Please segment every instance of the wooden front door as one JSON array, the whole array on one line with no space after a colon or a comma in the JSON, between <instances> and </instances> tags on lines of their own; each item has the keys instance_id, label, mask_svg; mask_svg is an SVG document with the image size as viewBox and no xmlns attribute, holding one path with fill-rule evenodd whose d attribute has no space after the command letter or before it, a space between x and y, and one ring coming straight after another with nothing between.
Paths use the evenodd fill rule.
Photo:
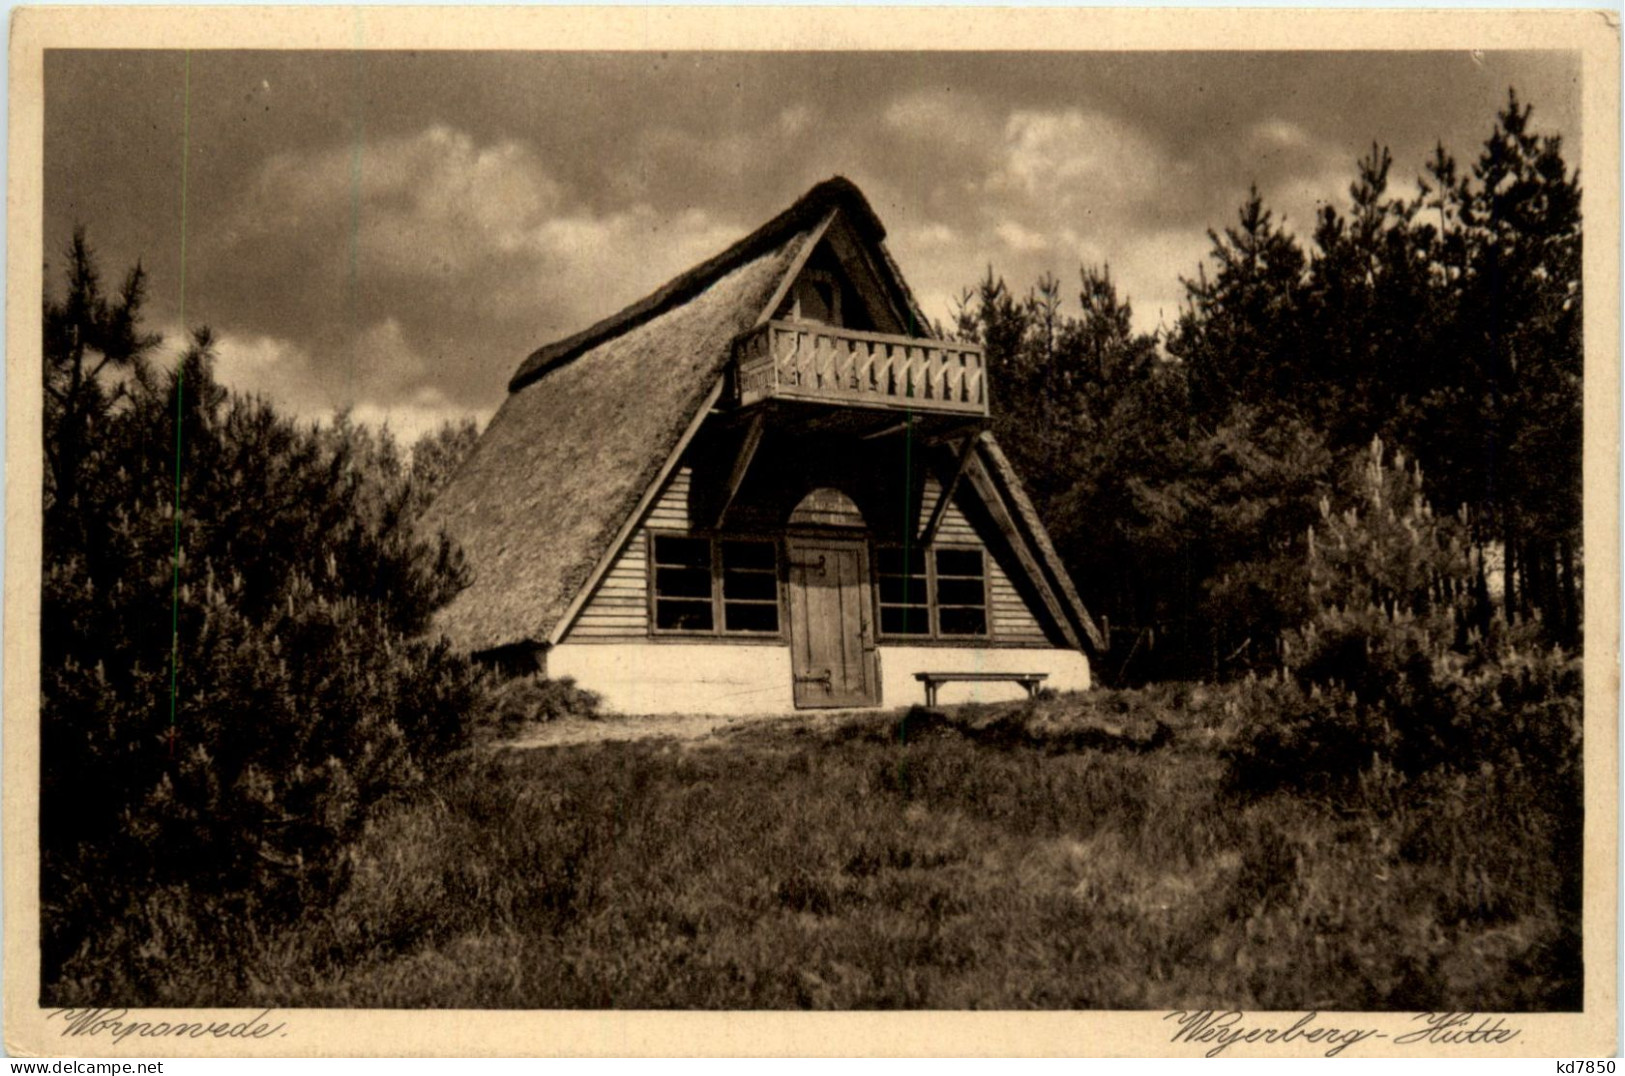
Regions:
<instances>
[{"instance_id":1,"label":"wooden front door","mask_svg":"<svg viewBox=\"0 0 1625 1076\"><path fill-rule=\"evenodd\" d=\"M879 702L878 680L870 619L864 542L847 539L792 538L788 541L790 613L794 701L797 708L826 708L873 705Z\"/></svg>"}]
</instances>

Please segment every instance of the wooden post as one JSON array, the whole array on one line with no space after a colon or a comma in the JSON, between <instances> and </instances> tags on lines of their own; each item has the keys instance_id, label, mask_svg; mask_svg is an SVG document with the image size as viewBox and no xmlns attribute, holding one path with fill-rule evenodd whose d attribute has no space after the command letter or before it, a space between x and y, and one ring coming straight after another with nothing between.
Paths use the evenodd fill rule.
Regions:
<instances>
[{"instance_id":1,"label":"wooden post","mask_svg":"<svg viewBox=\"0 0 1625 1076\"><path fill-rule=\"evenodd\" d=\"M720 529L726 514L736 496L761 441L765 428L765 413L758 410L745 430L733 463L715 519L714 526Z\"/></svg>"},{"instance_id":2,"label":"wooden post","mask_svg":"<svg viewBox=\"0 0 1625 1076\"><path fill-rule=\"evenodd\" d=\"M947 508L964 474L980 435L976 433L966 437L958 453L956 467L948 482L943 484L940 496L933 509L932 514L920 539L921 547L930 546L945 516Z\"/></svg>"},{"instance_id":3,"label":"wooden post","mask_svg":"<svg viewBox=\"0 0 1625 1076\"><path fill-rule=\"evenodd\" d=\"M1081 649L1080 641L1034 556L1005 505L1003 497L986 470L980 466L973 453L965 472L976 492L1037 592L1047 611L1071 649Z\"/></svg>"}]
</instances>

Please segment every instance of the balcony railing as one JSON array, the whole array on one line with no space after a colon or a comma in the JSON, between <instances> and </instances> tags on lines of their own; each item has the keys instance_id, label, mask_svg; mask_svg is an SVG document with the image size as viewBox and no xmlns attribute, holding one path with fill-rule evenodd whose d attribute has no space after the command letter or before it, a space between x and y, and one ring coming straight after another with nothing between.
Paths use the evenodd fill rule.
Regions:
<instances>
[{"instance_id":1,"label":"balcony railing","mask_svg":"<svg viewBox=\"0 0 1625 1076\"><path fill-rule=\"evenodd\" d=\"M771 398L793 398L851 405L987 415L988 404L984 355L981 346L865 332L800 322L770 321L740 337L734 346L739 400L741 407Z\"/></svg>"}]
</instances>

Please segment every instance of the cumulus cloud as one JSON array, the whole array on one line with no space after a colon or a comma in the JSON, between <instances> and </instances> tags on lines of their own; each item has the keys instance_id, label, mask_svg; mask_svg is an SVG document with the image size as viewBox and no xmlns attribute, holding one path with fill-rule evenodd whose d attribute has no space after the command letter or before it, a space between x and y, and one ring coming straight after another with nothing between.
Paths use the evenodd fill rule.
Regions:
<instances>
[{"instance_id":1,"label":"cumulus cloud","mask_svg":"<svg viewBox=\"0 0 1625 1076\"><path fill-rule=\"evenodd\" d=\"M306 348L293 341L269 335L222 333L216 338L216 377L230 390L273 400L281 413L302 421L327 422L346 409L354 421L389 429L404 446L445 423L471 417L483 425L495 411L493 407L472 406L451 398L441 389L427 382L423 361L403 340L398 323L388 321L369 327L355 341L353 363L322 363ZM337 380L322 377L323 367L338 371Z\"/></svg>"},{"instance_id":2,"label":"cumulus cloud","mask_svg":"<svg viewBox=\"0 0 1625 1076\"><path fill-rule=\"evenodd\" d=\"M446 423L472 417L482 429L494 412L494 408L469 409L446 398L444 394L432 387L425 387L407 400L391 404L361 403L350 411L351 418L358 422L389 430L400 444L409 447L424 435L435 431Z\"/></svg>"},{"instance_id":3,"label":"cumulus cloud","mask_svg":"<svg viewBox=\"0 0 1625 1076\"><path fill-rule=\"evenodd\" d=\"M466 134L437 124L413 136L385 140L357 152L337 146L315 154L280 153L262 168L243 216L281 230L344 215L351 216L358 273L370 284L380 276L410 278L453 289L497 316L514 311L503 304L567 300L561 291L572 291L580 309L562 309L554 319L562 324L587 316L601 296L628 301L684 268L694 250L712 253L739 231L694 208L668 218L643 202L601 214L570 197L532 148L510 139L482 146ZM329 244L334 257L349 256L345 242ZM572 289L547 289L550 280L573 282ZM601 277L602 285L584 290L581 281Z\"/></svg>"},{"instance_id":4,"label":"cumulus cloud","mask_svg":"<svg viewBox=\"0 0 1625 1076\"><path fill-rule=\"evenodd\" d=\"M505 253L523 245L526 233L558 208L563 195L531 148L511 139L480 146L468 135L437 123L412 136L398 136L355 146L340 145L276 153L266 160L238 204L233 236L267 236L337 219L345 225L330 244L330 253L342 259L354 252L364 259L366 272L424 276L463 271L491 253Z\"/></svg>"},{"instance_id":5,"label":"cumulus cloud","mask_svg":"<svg viewBox=\"0 0 1625 1076\"><path fill-rule=\"evenodd\" d=\"M737 226L719 221L703 209L690 209L674 215L661 214L648 205L636 205L626 210L600 216L585 214L558 217L542 223L528 237L529 249L547 261L549 267L576 274L590 274L614 281L629 281L634 291L657 276L661 282L708 254L714 253L740 234ZM611 290L625 290L616 284L610 284Z\"/></svg>"},{"instance_id":6,"label":"cumulus cloud","mask_svg":"<svg viewBox=\"0 0 1625 1076\"><path fill-rule=\"evenodd\" d=\"M946 317L966 285L965 266L991 266L1021 295L1044 273L1057 274L1066 289L1074 289L1078 266L1111 263L1122 290L1135 298L1136 324L1150 330L1177 290L1177 275L1190 267L1165 262L1173 253L1162 239L1163 217L1188 166L1172 153L1122 119L1084 108L998 108L966 98L915 94L890 103L884 114L887 124L931 137L960 137L968 130L984 144L964 161L972 166L954 210L933 206L933 216L946 216L952 225L914 227L899 232L894 241L929 315ZM1199 256L1203 233L1193 229Z\"/></svg>"},{"instance_id":7,"label":"cumulus cloud","mask_svg":"<svg viewBox=\"0 0 1625 1076\"><path fill-rule=\"evenodd\" d=\"M338 408L390 402L420 394L428 386L429 372L425 359L406 341L398 320L388 319L362 329L345 344L330 350L315 350L300 341L268 334L221 332L216 339L216 376L229 388L242 393L263 395L276 400L282 409L300 418L317 418Z\"/></svg>"},{"instance_id":8,"label":"cumulus cloud","mask_svg":"<svg viewBox=\"0 0 1625 1076\"><path fill-rule=\"evenodd\" d=\"M309 381L306 375L312 366L309 353L292 341L264 334L237 334L221 333L216 340L216 376L227 387L241 393L274 396L300 412L308 409L299 405L301 401L289 398L288 389Z\"/></svg>"},{"instance_id":9,"label":"cumulus cloud","mask_svg":"<svg viewBox=\"0 0 1625 1076\"><path fill-rule=\"evenodd\" d=\"M1283 147L1296 148L1309 145L1311 140L1304 128L1299 125L1277 117L1260 120L1251 127L1250 136L1255 146L1266 147Z\"/></svg>"},{"instance_id":10,"label":"cumulus cloud","mask_svg":"<svg viewBox=\"0 0 1625 1076\"><path fill-rule=\"evenodd\" d=\"M1013 220L1005 220L996 225L993 234L1007 247L1019 253L1029 253L1047 250L1051 245L1049 240L1045 235L1028 228Z\"/></svg>"},{"instance_id":11,"label":"cumulus cloud","mask_svg":"<svg viewBox=\"0 0 1625 1076\"><path fill-rule=\"evenodd\" d=\"M259 325L237 327L222 339L222 370L242 386L296 402L302 413L353 404L357 415L403 411L409 424L490 400L528 351L609 315L736 239L745 229L699 206L665 213L642 201L600 210L551 175L537 150L515 139L484 142L442 124L368 143L358 151L338 145L279 152L263 162L234 204L214 248L201 254L201 278L231 292L217 306L251 297L265 317Z\"/></svg>"},{"instance_id":12,"label":"cumulus cloud","mask_svg":"<svg viewBox=\"0 0 1625 1076\"><path fill-rule=\"evenodd\" d=\"M1302 238L1311 233L1319 206L1344 203L1353 165L1341 149L1289 118L1266 114L1232 132L1191 142L1173 142L1122 116L1086 107L999 107L964 95L913 93L888 103L882 119L890 129L946 144L985 142L954 160L965 172L962 192L950 202L931 203L929 220L949 222L939 226L920 221L894 232L893 241L929 314L944 317L967 283L965 268L990 266L1020 295L1045 273L1058 275L1066 291L1074 290L1078 267L1109 264L1122 294L1133 302L1135 327L1148 331L1175 322L1185 294L1180 278L1194 275L1210 249L1206 229L1230 224L1250 185L1256 183L1278 219Z\"/></svg>"},{"instance_id":13,"label":"cumulus cloud","mask_svg":"<svg viewBox=\"0 0 1625 1076\"><path fill-rule=\"evenodd\" d=\"M1051 200L1067 208L1089 203L1119 206L1152 200L1171 171L1164 155L1156 145L1122 121L1100 113L1069 109L1061 111L1018 110L1011 113L1004 127L1005 166L992 180L993 188L1016 190L1034 200Z\"/></svg>"},{"instance_id":14,"label":"cumulus cloud","mask_svg":"<svg viewBox=\"0 0 1625 1076\"><path fill-rule=\"evenodd\" d=\"M921 248L938 248L952 246L960 242L960 236L954 228L944 223L936 221L929 221L901 230L898 234L903 235L908 244Z\"/></svg>"},{"instance_id":15,"label":"cumulus cloud","mask_svg":"<svg viewBox=\"0 0 1625 1076\"><path fill-rule=\"evenodd\" d=\"M994 143L998 122L997 112L986 103L971 95L943 90L910 91L893 99L882 112L882 122L892 132L937 145L970 150L979 154L987 153Z\"/></svg>"},{"instance_id":16,"label":"cumulus cloud","mask_svg":"<svg viewBox=\"0 0 1625 1076\"><path fill-rule=\"evenodd\" d=\"M315 365L309 352L293 340L265 334L216 331L214 335L214 377L228 389L243 396L254 396L273 401L280 413L300 420L319 419L333 410L335 402L315 381L310 373ZM163 344L152 358L156 366L168 370L188 348L191 335L172 320L152 327L162 336Z\"/></svg>"},{"instance_id":17,"label":"cumulus cloud","mask_svg":"<svg viewBox=\"0 0 1625 1076\"><path fill-rule=\"evenodd\" d=\"M739 230L697 208L669 217L640 202L598 213L551 176L535 149L511 138L481 145L468 134L436 124L416 134L385 139L357 150L343 146L276 154L264 164L238 205L229 235L237 247L246 247L249 236L271 237L325 257L329 277L359 276L359 288L397 280L430 284L500 316L490 301L536 299L525 290L540 277L575 277L582 308L606 293L629 301L637 297L616 282L625 279L633 289L666 270L681 271L674 263L702 245L723 243ZM606 278L602 287L580 289L581 274L589 271ZM563 309L556 320L566 322L585 311ZM521 287L502 287L517 277Z\"/></svg>"}]
</instances>

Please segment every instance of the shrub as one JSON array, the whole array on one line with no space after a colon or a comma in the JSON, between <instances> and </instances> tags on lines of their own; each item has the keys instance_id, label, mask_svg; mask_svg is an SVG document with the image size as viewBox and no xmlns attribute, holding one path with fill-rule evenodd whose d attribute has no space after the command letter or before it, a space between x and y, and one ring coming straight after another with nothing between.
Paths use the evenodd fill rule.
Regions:
<instances>
[{"instance_id":1,"label":"shrub","mask_svg":"<svg viewBox=\"0 0 1625 1076\"><path fill-rule=\"evenodd\" d=\"M1534 624L1509 625L1490 605L1482 558L1473 553L1463 522L1434 516L1423 497L1420 471L1398 456L1390 462L1378 440L1344 479L1348 508L1336 513L1323 501L1320 526L1309 535L1307 568L1312 612L1282 640L1290 675L1242 692L1242 726L1229 751L1235 786L1260 792L1282 787L1348 790L1374 764L1414 776L1438 768L1467 773L1482 767L1538 767L1541 782L1574 783L1579 775L1580 687L1578 658L1537 644Z\"/></svg>"},{"instance_id":2,"label":"shrub","mask_svg":"<svg viewBox=\"0 0 1625 1076\"><path fill-rule=\"evenodd\" d=\"M308 904L328 902L345 881L345 848L386 796L414 785L468 740L467 716L483 689L469 662L423 634L431 612L464 585L459 556L445 539L425 539L411 530L411 488L390 440L343 421L325 429L297 426L260 401L231 397L213 379L208 335L200 334L173 372L159 376L139 361L78 455L73 497L51 501L41 613L43 979L47 999L137 1002L162 996L164 978L211 966L227 935L289 921Z\"/></svg>"},{"instance_id":3,"label":"shrub","mask_svg":"<svg viewBox=\"0 0 1625 1076\"><path fill-rule=\"evenodd\" d=\"M530 676L520 676L507 681L494 688L485 707L481 711L485 721L502 732L514 732L527 725L546 723L569 717L595 718L601 699L596 693L577 687L573 678L563 677L556 680Z\"/></svg>"},{"instance_id":4,"label":"shrub","mask_svg":"<svg viewBox=\"0 0 1625 1076\"><path fill-rule=\"evenodd\" d=\"M1225 751L1232 789L1253 794L1265 794L1283 789L1320 794L1346 791L1351 781L1376 760L1391 756L1400 738L1384 714L1350 704L1347 698L1279 676L1266 680L1250 679L1237 690L1240 730Z\"/></svg>"}]
</instances>

